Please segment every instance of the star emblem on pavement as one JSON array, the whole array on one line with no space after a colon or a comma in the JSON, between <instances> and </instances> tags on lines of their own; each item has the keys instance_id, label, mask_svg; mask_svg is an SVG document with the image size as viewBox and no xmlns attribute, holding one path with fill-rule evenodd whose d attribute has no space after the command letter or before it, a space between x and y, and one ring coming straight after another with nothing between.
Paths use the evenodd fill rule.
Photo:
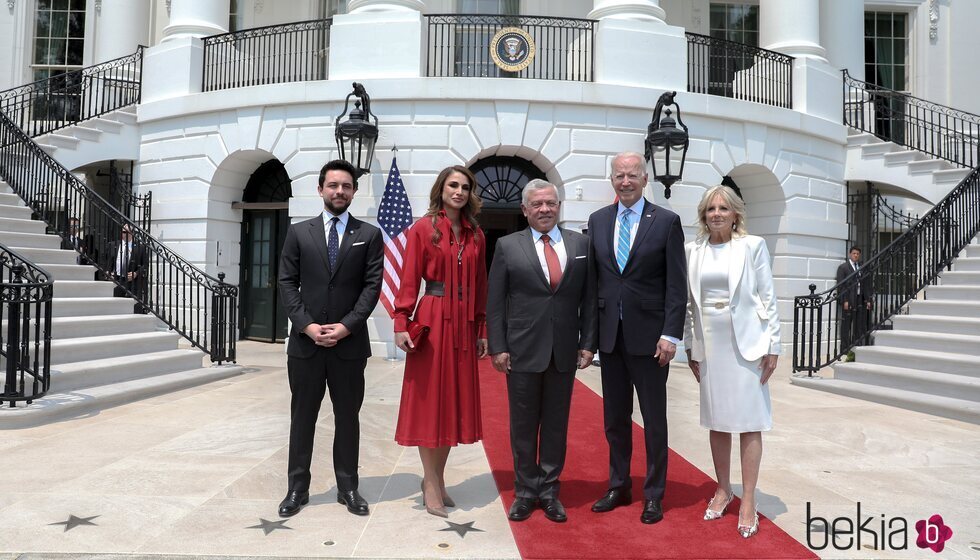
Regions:
<instances>
[{"instance_id":1,"label":"star emblem on pavement","mask_svg":"<svg viewBox=\"0 0 980 560\"><path fill-rule=\"evenodd\" d=\"M263 529L265 537L276 529L292 530L292 528L284 525L288 520L288 519L276 521L271 521L260 518L260 524L248 527L245 528L250 529Z\"/></svg>"},{"instance_id":2,"label":"star emblem on pavement","mask_svg":"<svg viewBox=\"0 0 980 560\"><path fill-rule=\"evenodd\" d=\"M441 531L452 531L457 533L463 539L468 532L484 532L483 530L473 527L475 521L460 524L446 521L448 527L440 530Z\"/></svg>"},{"instance_id":3,"label":"star emblem on pavement","mask_svg":"<svg viewBox=\"0 0 980 560\"><path fill-rule=\"evenodd\" d=\"M98 515L89 517L81 518L74 515L70 514L67 520L62 522L51 523L48 525L64 525L65 527L63 532L66 532L78 526L85 525L97 526L98 525L90 521L100 516Z\"/></svg>"}]
</instances>

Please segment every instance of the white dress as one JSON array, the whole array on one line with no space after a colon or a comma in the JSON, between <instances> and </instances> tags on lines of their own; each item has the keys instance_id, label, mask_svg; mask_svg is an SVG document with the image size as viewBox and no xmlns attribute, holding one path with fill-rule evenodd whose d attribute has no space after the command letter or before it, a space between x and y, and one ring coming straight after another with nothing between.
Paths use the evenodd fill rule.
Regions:
<instances>
[{"instance_id":1,"label":"white dress","mask_svg":"<svg viewBox=\"0 0 980 560\"><path fill-rule=\"evenodd\" d=\"M734 334L729 302L728 280L729 276L730 243L714 245L708 243L701 268L702 320L704 335L705 358L700 365L700 422L703 427L715 431L733 433L768 431L772 427L771 404L768 384L761 384L760 359L751 362L744 359L738 349Z\"/></svg>"}]
</instances>

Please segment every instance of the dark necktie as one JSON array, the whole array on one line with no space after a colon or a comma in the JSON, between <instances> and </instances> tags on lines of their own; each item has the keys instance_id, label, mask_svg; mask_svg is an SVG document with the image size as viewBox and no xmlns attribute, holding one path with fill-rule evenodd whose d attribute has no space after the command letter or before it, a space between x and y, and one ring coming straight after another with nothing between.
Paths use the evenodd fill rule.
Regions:
<instances>
[{"instance_id":1,"label":"dark necktie","mask_svg":"<svg viewBox=\"0 0 980 560\"><path fill-rule=\"evenodd\" d=\"M562 274L561 268L558 256L555 250L550 244L550 237L547 235L542 235L540 238L544 245L544 253L549 275L549 280L552 290L556 290L560 282Z\"/></svg>"},{"instance_id":2,"label":"dark necktie","mask_svg":"<svg viewBox=\"0 0 980 560\"><path fill-rule=\"evenodd\" d=\"M332 270L335 266L339 252L339 236L337 230L337 224L339 220L337 217L332 217L330 220L331 223L328 235L328 242L327 244L329 264Z\"/></svg>"}]
</instances>

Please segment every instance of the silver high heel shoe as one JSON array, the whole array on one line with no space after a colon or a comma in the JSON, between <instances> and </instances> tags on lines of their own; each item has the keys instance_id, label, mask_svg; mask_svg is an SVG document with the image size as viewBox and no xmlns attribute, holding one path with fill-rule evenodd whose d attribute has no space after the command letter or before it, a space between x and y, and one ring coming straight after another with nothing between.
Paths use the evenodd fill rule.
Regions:
<instances>
[{"instance_id":1,"label":"silver high heel shoe","mask_svg":"<svg viewBox=\"0 0 980 560\"><path fill-rule=\"evenodd\" d=\"M714 500L714 497L709 500L708 507L705 511L703 520L710 521L720 519L725 513L732 501L734 496L733 492L729 494L720 511L716 511L710 508Z\"/></svg>"},{"instance_id":2,"label":"silver high heel shoe","mask_svg":"<svg viewBox=\"0 0 980 560\"><path fill-rule=\"evenodd\" d=\"M744 538L749 538L758 533L759 529L759 520L758 513L754 512L753 524L750 526L739 524L737 528L740 535Z\"/></svg>"}]
</instances>

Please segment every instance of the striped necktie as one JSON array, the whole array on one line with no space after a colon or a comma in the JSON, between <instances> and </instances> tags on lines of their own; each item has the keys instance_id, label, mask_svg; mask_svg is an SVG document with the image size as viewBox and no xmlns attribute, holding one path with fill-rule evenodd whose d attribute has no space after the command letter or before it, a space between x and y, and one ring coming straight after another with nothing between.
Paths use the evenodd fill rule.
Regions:
<instances>
[{"instance_id":1,"label":"striped necktie","mask_svg":"<svg viewBox=\"0 0 980 560\"><path fill-rule=\"evenodd\" d=\"M616 259L620 272L624 270L628 260L630 249L630 239L631 221L630 217L632 213L632 209L625 209L621 215L618 239L616 253Z\"/></svg>"}]
</instances>

